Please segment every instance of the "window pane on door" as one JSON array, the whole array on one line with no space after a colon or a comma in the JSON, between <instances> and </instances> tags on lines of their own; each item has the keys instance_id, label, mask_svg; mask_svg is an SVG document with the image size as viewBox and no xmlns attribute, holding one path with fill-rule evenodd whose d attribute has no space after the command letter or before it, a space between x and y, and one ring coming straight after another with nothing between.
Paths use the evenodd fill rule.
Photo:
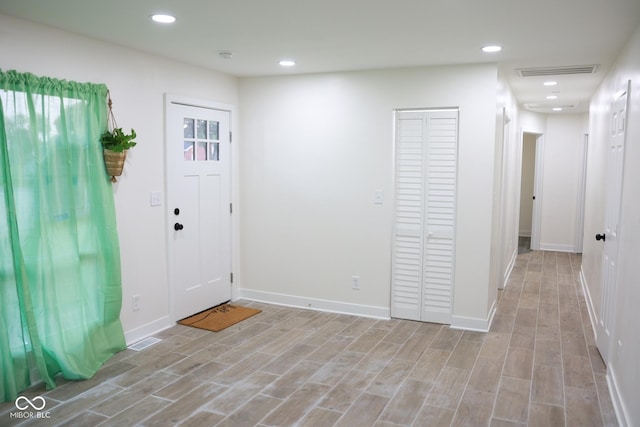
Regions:
<instances>
[{"instance_id":1,"label":"window pane on door","mask_svg":"<svg viewBox=\"0 0 640 427\"><path fill-rule=\"evenodd\" d=\"M184 118L184 138L193 138L195 137L194 124L194 119L190 118Z\"/></svg>"},{"instance_id":2,"label":"window pane on door","mask_svg":"<svg viewBox=\"0 0 640 427\"><path fill-rule=\"evenodd\" d=\"M219 143L215 142L216 143L210 143L209 145L210 149L209 158L210 161L219 161Z\"/></svg>"},{"instance_id":3,"label":"window pane on door","mask_svg":"<svg viewBox=\"0 0 640 427\"><path fill-rule=\"evenodd\" d=\"M184 160L189 161L193 161L194 159L194 142L186 141L184 143Z\"/></svg>"},{"instance_id":4,"label":"window pane on door","mask_svg":"<svg viewBox=\"0 0 640 427\"><path fill-rule=\"evenodd\" d=\"M197 145L196 156L196 160L199 161L203 161L207 160L207 143L205 142L198 142Z\"/></svg>"},{"instance_id":5,"label":"window pane on door","mask_svg":"<svg viewBox=\"0 0 640 427\"><path fill-rule=\"evenodd\" d=\"M209 121L209 139L212 140L218 140L219 138L219 122L215 121Z\"/></svg>"},{"instance_id":6,"label":"window pane on door","mask_svg":"<svg viewBox=\"0 0 640 427\"><path fill-rule=\"evenodd\" d=\"M197 120L197 138L200 139L207 139L207 121L205 120Z\"/></svg>"}]
</instances>

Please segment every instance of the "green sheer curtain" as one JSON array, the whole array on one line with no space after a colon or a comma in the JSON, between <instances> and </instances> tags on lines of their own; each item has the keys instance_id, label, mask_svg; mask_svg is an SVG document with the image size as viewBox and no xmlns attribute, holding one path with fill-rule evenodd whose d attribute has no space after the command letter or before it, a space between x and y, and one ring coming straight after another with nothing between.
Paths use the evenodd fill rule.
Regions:
<instances>
[{"instance_id":1,"label":"green sheer curtain","mask_svg":"<svg viewBox=\"0 0 640 427\"><path fill-rule=\"evenodd\" d=\"M106 128L106 86L37 77L31 74L0 70L0 394L6 402L14 399L38 377L50 388L55 387L54 377L60 373L68 379L84 379L92 377L102 364L115 353L126 347L119 317L121 302L120 260L112 190L105 171L99 137Z\"/></svg>"}]
</instances>

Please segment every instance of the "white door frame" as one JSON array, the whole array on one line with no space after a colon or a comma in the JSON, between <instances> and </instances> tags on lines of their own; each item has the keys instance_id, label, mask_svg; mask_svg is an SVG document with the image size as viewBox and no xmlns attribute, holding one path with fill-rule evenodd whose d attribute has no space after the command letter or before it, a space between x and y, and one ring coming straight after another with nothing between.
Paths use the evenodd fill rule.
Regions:
<instances>
[{"instance_id":1,"label":"white door frame","mask_svg":"<svg viewBox=\"0 0 640 427\"><path fill-rule=\"evenodd\" d=\"M532 216L531 239L530 249L539 251L540 244L541 203L542 199L544 156L544 134L528 131L520 129L520 144L518 156L519 160L517 176L518 182L517 186L518 200L518 207L521 207L521 199L523 196L521 191L523 154L525 134L536 135L535 151L534 180L534 186L533 191L535 199L533 203ZM516 239L519 236L519 219L516 223ZM518 219L521 213L518 208Z\"/></svg>"},{"instance_id":2,"label":"white door frame","mask_svg":"<svg viewBox=\"0 0 640 427\"><path fill-rule=\"evenodd\" d=\"M584 230L585 208L586 187L587 175L588 138L589 134L583 134L583 142L581 147L582 151L578 186L576 212L575 253L582 253L584 240Z\"/></svg>"},{"instance_id":3,"label":"white door frame","mask_svg":"<svg viewBox=\"0 0 640 427\"><path fill-rule=\"evenodd\" d=\"M543 181L544 159L544 134L537 134L536 142L535 159L534 195L535 199L533 205L532 222L531 245L532 250L540 250L541 218L543 194Z\"/></svg>"},{"instance_id":4,"label":"white door frame","mask_svg":"<svg viewBox=\"0 0 640 427\"><path fill-rule=\"evenodd\" d=\"M172 206L168 191L168 157L166 152L167 140L170 134L169 130L168 113L170 106L174 104L219 110L229 112L229 127L232 136L235 132L236 126L234 121L235 115L235 106L215 101L183 96L169 93L164 94L164 158L165 230L165 239L167 247L166 255L167 275L167 284L169 296L169 319L174 324L177 320L172 302L174 298L173 291L169 281L172 276L171 263L173 255L171 241L171 235L168 231L170 224L174 220ZM230 187L230 197L235 214L231 216L230 259L232 275L236 268L236 261L238 257L237 215L235 215L239 206L237 202L236 189L237 178L235 174L237 167L238 158L236 146L232 138L231 142ZM231 286L231 294L232 300L237 299L238 278L234 276Z\"/></svg>"}]
</instances>

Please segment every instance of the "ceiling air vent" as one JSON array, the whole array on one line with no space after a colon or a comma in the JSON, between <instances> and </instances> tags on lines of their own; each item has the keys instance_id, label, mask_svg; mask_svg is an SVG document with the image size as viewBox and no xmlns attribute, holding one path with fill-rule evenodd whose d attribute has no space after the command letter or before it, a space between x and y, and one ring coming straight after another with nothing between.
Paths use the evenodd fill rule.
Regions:
<instances>
[{"instance_id":1,"label":"ceiling air vent","mask_svg":"<svg viewBox=\"0 0 640 427\"><path fill-rule=\"evenodd\" d=\"M526 103L525 102L524 107L531 110L541 109L542 110L546 110L551 109L555 107L559 107L565 109L573 109L575 105L553 105L549 104L531 103Z\"/></svg>"},{"instance_id":2,"label":"ceiling air vent","mask_svg":"<svg viewBox=\"0 0 640 427\"><path fill-rule=\"evenodd\" d=\"M597 72L599 65L582 65L580 66L572 66L550 67L520 68L522 69L515 69L519 76L524 77L552 76L561 75L593 74Z\"/></svg>"}]
</instances>

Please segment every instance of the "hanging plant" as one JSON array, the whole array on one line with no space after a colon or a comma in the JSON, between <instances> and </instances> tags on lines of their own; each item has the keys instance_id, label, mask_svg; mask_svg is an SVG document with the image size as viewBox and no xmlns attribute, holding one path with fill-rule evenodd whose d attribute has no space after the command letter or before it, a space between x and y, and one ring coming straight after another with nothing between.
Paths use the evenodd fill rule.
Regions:
<instances>
[{"instance_id":1,"label":"hanging plant","mask_svg":"<svg viewBox=\"0 0 640 427\"><path fill-rule=\"evenodd\" d=\"M121 176L126 158L127 151L138 144L133 140L137 137L133 128L130 134L126 134L122 129L117 126L112 110L112 101L108 92L108 128L101 136L101 141L103 148L103 154L107 173L111 178L111 182L117 182L116 176Z\"/></svg>"}]
</instances>

